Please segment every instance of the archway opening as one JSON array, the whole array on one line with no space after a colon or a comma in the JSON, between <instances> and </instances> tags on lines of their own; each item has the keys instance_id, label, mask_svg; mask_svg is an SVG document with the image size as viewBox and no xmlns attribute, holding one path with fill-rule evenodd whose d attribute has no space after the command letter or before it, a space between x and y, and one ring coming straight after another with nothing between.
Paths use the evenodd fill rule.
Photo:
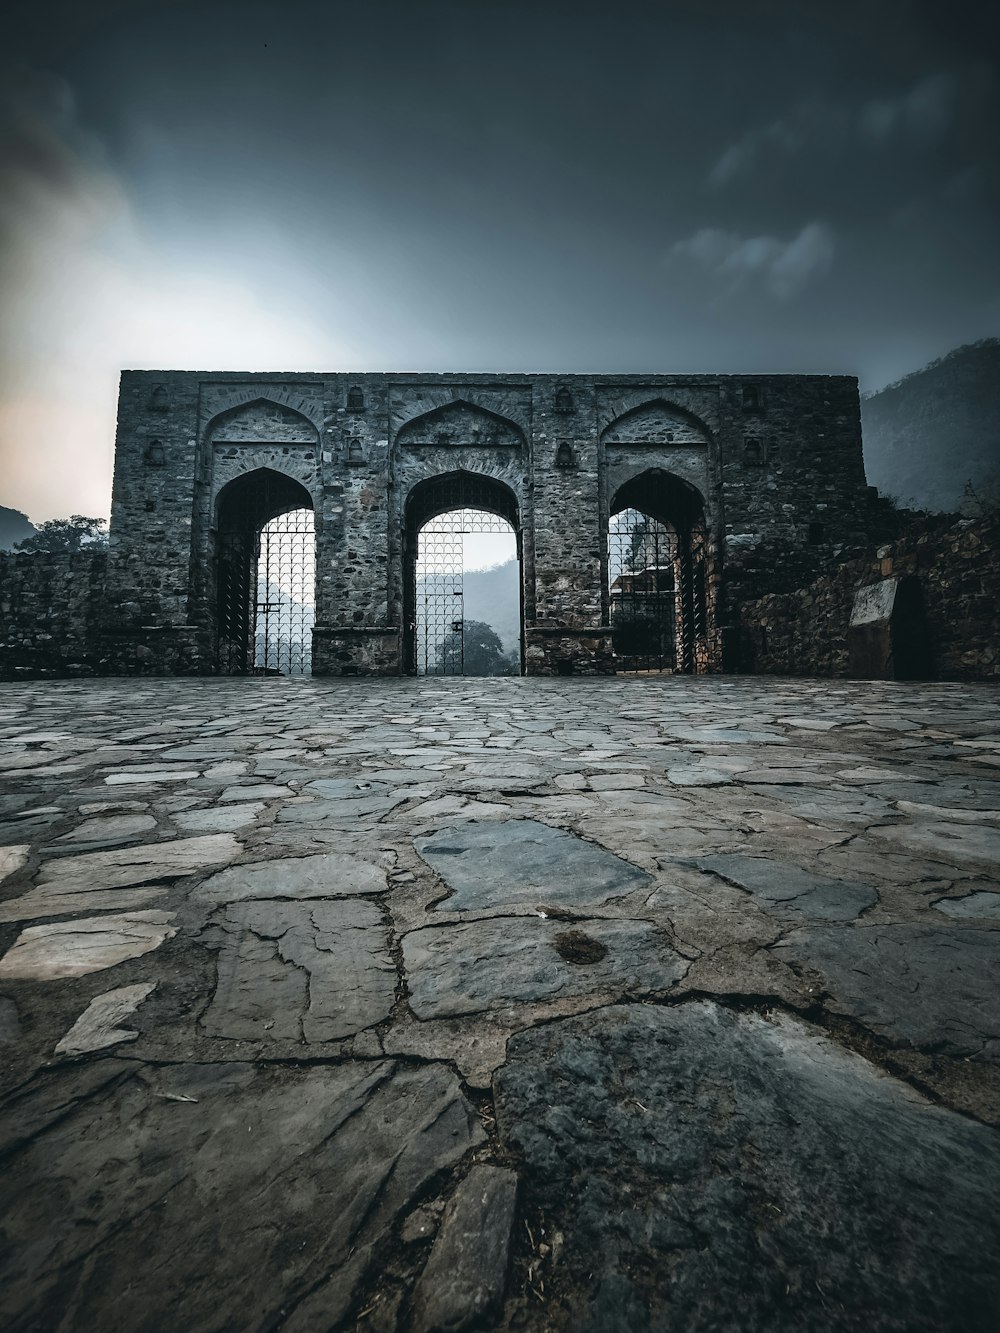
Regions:
<instances>
[{"instance_id":1,"label":"archway opening","mask_svg":"<svg viewBox=\"0 0 1000 1333\"><path fill-rule=\"evenodd\" d=\"M232 481L219 493L216 518L217 664L221 674L258 674L307 675L311 673L313 628L315 621L315 529L312 499L303 484L269 468L259 468Z\"/></svg>"},{"instance_id":2,"label":"archway opening","mask_svg":"<svg viewBox=\"0 0 1000 1333\"><path fill-rule=\"evenodd\" d=\"M673 474L651 469L625 483L613 497L608 532L608 602L616 671L635 674L688 673L707 670L709 664L706 535L703 499L697 489Z\"/></svg>"},{"instance_id":3,"label":"archway opening","mask_svg":"<svg viewBox=\"0 0 1000 1333\"><path fill-rule=\"evenodd\" d=\"M404 543L406 558L405 598L406 670L416 675L520 675L523 668L521 551L516 497L505 485L489 477L457 471L419 484L411 493L406 504Z\"/></svg>"}]
</instances>

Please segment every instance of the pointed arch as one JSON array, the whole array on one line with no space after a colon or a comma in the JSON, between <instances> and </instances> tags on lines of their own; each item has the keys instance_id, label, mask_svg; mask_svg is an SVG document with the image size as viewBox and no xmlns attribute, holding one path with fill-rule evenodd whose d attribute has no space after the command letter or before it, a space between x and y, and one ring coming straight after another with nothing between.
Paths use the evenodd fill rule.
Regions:
<instances>
[{"instance_id":1,"label":"pointed arch","mask_svg":"<svg viewBox=\"0 0 1000 1333\"><path fill-rule=\"evenodd\" d=\"M600 433L603 444L626 444L708 446L711 441L711 434L706 424L689 410L661 396L656 396L623 410L608 423Z\"/></svg>"},{"instance_id":2,"label":"pointed arch","mask_svg":"<svg viewBox=\"0 0 1000 1333\"><path fill-rule=\"evenodd\" d=\"M525 437L520 427L508 418L464 399L455 399L414 417L401 426L397 435L397 443L402 447L444 446L524 447Z\"/></svg>"},{"instance_id":3,"label":"pointed arch","mask_svg":"<svg viewBox=\"0 0 1000 1333\"><path fill-rule=\"evenodd\" d=\"M318 445L319 433L315 424L302 411L266 394L262 394L249 400L226 408L211 418L206 427L206 440L212 444L286 443Z\"/></svg>"}]
</instances>

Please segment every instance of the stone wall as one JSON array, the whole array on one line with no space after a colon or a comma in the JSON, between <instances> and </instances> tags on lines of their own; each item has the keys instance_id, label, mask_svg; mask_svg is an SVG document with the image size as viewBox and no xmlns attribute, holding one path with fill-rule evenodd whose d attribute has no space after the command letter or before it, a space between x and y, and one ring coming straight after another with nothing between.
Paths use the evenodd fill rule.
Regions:
<instances>
[{"instance_id":1,"label":"stone wall","mask_svg":"<svg viewBox=\"0 0 1000 1333\"><path fill-rule=\"evenodd\" d=\"M0 554L0 679L102 675L167 675L201 673L209 668L191 627L166 624L159 617L161 586L145 561L123 558L114 561L105 550L62 554Z\"/></svg>"},{"instance_id":2,"label":"stone wall","mask_svg":"<svg viewBox=\"0 0 1000 1333\"><path fill-rule=\"evenodd\" d=\"M526 669L532 673L608 671L612 666L607 584L608 524L618 492L641 475L678 477L701 495L709 556L707 591L711 614L701 665L720 669L724 634L742 597L775 589L775 571L789 566L766 558L775 547L827 564L846 543L864 541L866 512L857 385L853 378L822 376L291 375L129 371L122 375L111 535L113 553L155 562L163 578L156 622L193 630L208 657L215 629L214 561L219 495L240 476L264 467L294 477L310 492L316 516L317 614L314 666L317 673L397 673L407 669L406 585L411 534L404 529L407 499L421 482L458 471L497 479L515 496L520 545Z\"/></svg>"},{"instance_id":3,"label":"stone wall","mask_svg":"<svg viewBox=\"0 0 1000 1333\"><path fill-rule=\"evenodd\" d=\"M738 609L740 669L748 673L791 675L848 676L848 627L856 590L890 576L910 576L918 580L925 614L930 675L945 680L1000 679L1000 518L970 520L940 517L915 521L910 532L894 542L838 564L833 571L794 591L770 594L741 604Z\"/></svg>"},{"instance_id":4,"label":"stone wall","mask_svg":"<svg viewBox=\"0 0 1000 1333\"><path fill-rule=\"evenodd\" d=\"M705 554L707 626L696 651L699 669L720 670L727 642L737 642L740 601L785 588L791 571L828 567L847 547L866 540L871 506L863 474L857 382L849 377L814 376L266 374L126 371L121 380L109 557L100 576L94 553L65 570L65 590L53 567L4 565L0 572L15 611L10 634L36 668L213 671L219 629L216 567L220 509L250 479L277 475L287 489L290 479L310 497L316 520L316 619L314 669L319 674L399 674L410 667L408 592L415 539L406 515L416 487L457 475L501 487L517 534L521 566L525 669L532 675L613 671L608 585L608 525L611 514L649 494L697 496L699 559ZM30 628L34 613L55 632L45 641Z\"/></svg>"}]
</instances>

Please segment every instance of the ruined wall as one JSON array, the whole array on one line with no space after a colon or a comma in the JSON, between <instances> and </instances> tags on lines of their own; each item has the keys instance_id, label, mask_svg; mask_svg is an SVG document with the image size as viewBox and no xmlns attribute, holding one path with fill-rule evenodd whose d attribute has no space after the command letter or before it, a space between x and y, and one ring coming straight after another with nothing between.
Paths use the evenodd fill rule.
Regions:
<instances>
[{"instance_id":1,"label":"ruined wall","mask_svg":"<svg viewBox=\"0 0 1000 1333\"><path fill-rule=\"evenodd\" d=\"M931 675L944 680L1000 679L1000 521L996 517L977 520L927 520L897 541L840 564L829 574L791 592L768 595L745 603L738 609L742 668L746 672L788 675L846 676L848 672L847 632L856 589L893 575L911 575L919 581L926 620Z\"/></svg>"},{"instance_id":2,"label":"ruined wall","mask_svg":"<svg viewBox=\"0 0 1000 1333\"><path fill-rule=\"evenodd\" d=\"M189 627L166 624L159 617L161 591L145 561L123 558L116 565L104 550L62 554L0 554L0 679L125 674L172 675L204 672L208 665L199 650L197 637Z\"/></svg>"}]
</instances>

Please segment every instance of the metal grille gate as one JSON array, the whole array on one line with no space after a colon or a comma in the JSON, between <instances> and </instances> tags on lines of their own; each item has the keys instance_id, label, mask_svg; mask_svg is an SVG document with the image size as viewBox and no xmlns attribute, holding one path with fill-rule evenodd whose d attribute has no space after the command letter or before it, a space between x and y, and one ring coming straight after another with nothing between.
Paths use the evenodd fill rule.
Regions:
<instances>
[{"instance_id":1,"label":"metal grille gate","mask_svg":"<svg viewBox=\"0 0 1000 1333\"><path fill-rule=\"evenodd\" d=\"M314 588L315 548L314 514L311 510L299 509L272 519L261 531L257 559L254 616L254 669L257 674L307 675L311 673L312 631L315 620L315 592Z\"/></svg>"},{"instance_id":2,"label":"metal grille gate","mask_svg":"<svg viewBox=\"0 0 1000 1333\"><path fill-rule=\"evenodd\" d=\"M311 673L312 631L315 620L315 531L313 511L306 508L291 509L263 522L274 503L260 488L232 504L218 538L218 669L225 674L258 674L307 675Z\"/></svg>"},{"instance_id":3,"label":"metal grille gate","mask_svg":"<svg viewBox=\"0 0 1000 1333\"><path fill-rule=\"evenodd\" d=\"M465 674L464 536L475 533L500 533L513 535L513 528L503 517L482 510L463 508L439 515L426 523L418 533L415 578L415 612L416 670L418 675L461 675Z\"/></svg>"},{"instance_id":4,"label":"metal grille gate","mask_svg":"<svg viewBox=\"0 0 1000 1333\"><path fill-rule=\"evenodd\" d=\"M703 562L700 557L700 540L632 507L613 515L609 528L609 602L616 670L628 673L655 672L693 672L696 667L696 645L705 633Z\"/></svg>"}]
</instances>

